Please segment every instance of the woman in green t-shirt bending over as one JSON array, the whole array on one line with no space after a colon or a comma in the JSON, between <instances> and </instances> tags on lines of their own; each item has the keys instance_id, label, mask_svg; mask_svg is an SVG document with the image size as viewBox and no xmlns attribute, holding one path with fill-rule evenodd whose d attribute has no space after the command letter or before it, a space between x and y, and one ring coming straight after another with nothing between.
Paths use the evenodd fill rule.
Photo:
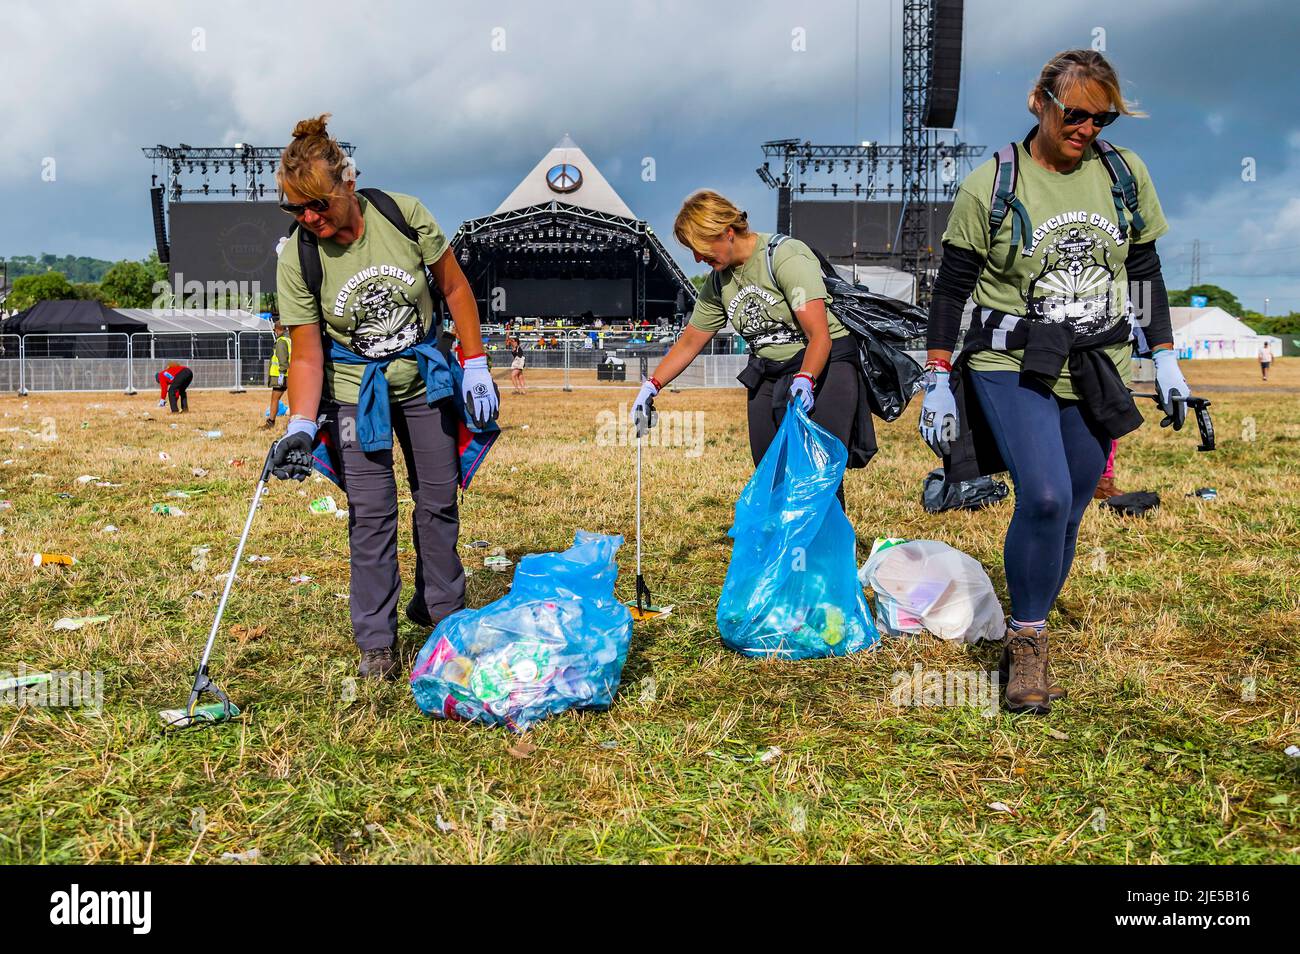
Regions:
<instances>
[{"instance_id":1,"label":"woman in green t-shirt bending over","mask_svg":"<svg viewBox=\"0 0 1300 954\"><path fill-rule=\"evenodd\" d=\"M1005 540L1004 558L1011 613L1003 659L1008 707L1041 713L1065 693L1049 677L1046 620L1072 565L1079 524L1105 467L1111 443L1143 422L1128 390L1132 336L1143 351L1153 350L1161 404L1177 430L1186 408L1173 397L1190 393L1174 355L1167 295L1154 242L1169 229L1146 167L1136 154L1099 140L1099 131L1130 111L1113 68L1096 51L1078 50L1061 53L1045 65L1027 100L1038 123L1021 142L1009 144L961 183L943 240L943 256L930 307L926 393L919 422L924 439L944 460L947 479L954 482L1009 469L1016 488L1015 508ZM962 352L951 360L965 302L973 294L975 309ZM1131 300L1136 314L1132 326L1125 308Z\"/></svg>"},{"instance_id":2,"label":"woman in green t-shirt bending over","mask_svg":"<svg viewBox=\"0 0 1300 954\"><path fill-rule=\"evenodd\" d=\"M865 391L861 386L856 341L826 306L829 297L816 256L802 241L781 237L769 253L770 234L751 231L746 214L717 192L701 190L688 197L678 215L673 229L678 240L714 270L704 284L687 327L641 388L632 411L633 423L653 422L653 399L697 357L717 332L730 322L750 348L751 360L740 380L748 387L747 415L751 455L756 466L773 440L789 402L798 399L813 420L839 438L850 452L850 466L864 466L876 448Z\"/></svg>"},{"instance_id":3,"label":"woman in green t-shirt bending over","mask_svg":"<svg viewBox=\"0 0 1300 954\"><path fill-rule=\"evenodd\" d=\"M289 369L290 423L272 458L275 477L302 479L310 472L318 426L332 452L336 475L348 493L351 618L363 677L395 679L399 665L394 651L400 583L397 554L397 499L392 436L402 445L413 501L413 541L416 554L415 594L405 615L426 630L464 605L465 575L457 555L460 395L470 427L485 429L496 416L498 399L484 355L475 297L440 227L422 203L407 195L355 189L355 167L326 129L326 116L299 122L276 172L283 207L310 238L292 235L279 253L277 288L282 323L290 329L294 357ZM463 354L463 373L452 366L456 358L439 351L426 265L448 304ZM307 271L320 279L315 292Z\"/></svg>"}]
</instances>

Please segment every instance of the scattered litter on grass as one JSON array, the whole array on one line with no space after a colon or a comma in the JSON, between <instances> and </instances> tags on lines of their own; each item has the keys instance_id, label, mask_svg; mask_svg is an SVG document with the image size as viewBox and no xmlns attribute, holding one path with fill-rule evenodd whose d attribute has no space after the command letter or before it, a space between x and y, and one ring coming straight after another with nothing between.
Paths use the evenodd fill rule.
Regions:
<instances>
[{"instance_id":1,"label":"scattered litter on grass","mask_svg":"<svg viewBox=\"0 0 1300 954\"><path fill-rule=\"evenodd\" d=\"M50 681L53 675L49 673L30 673L18 676L0 679L0 692L9 692L22 687L27 687Z\"/></svg>"},{"instance_id":2,"label":"scattered litter on grass","mask_svg":"<svg viewBox=\"0 0 1300 954\"><path fill-rule=\"evenodd\" d=\"M523 738L519 738L515 743L507 748L507 753L513 757L519 759L529 758L536 751L537 747Z\"/></svg>"},{"instance_id":3,"label":"scattered litter on grass","mask_svg":"<svg viewBox=\"0 0 1300 954\"><path fill-rule=\"evenodd\" d=\"M56 495L57 498L62 499L73 499L73 494L66 492L61 492Z\"/></svg>"},{"instance_id":4,"label":"scattered litter on grass","mask_svg":"<svg viewBox=\"0 0 1300 954\"><path fill-rule=\"evenodd\" d=\"M530 426L531 425L525 424L521 426L521 430L529 430Z\"/></svg>"},{"instance_id":5,"label":"scattered litter on grass","mask_svg":"<svg viewBox=\"0 0 1300 954\"><path fill-rule=\"evenodd\" d=\"M1069 740L1069 735L1053 728L1048 728L1047 731L1048 735L1055 739L1063 741Z\"/></svg>"},{"instance_id":6,"label":"scattered litter on grass","mask_svg":"<svg viewBox=\"0 0 1300 954\"><path fill-rule=\"evenodd\" d=\"M440 831L447 833L455 831L457 827L454 822L444 820L440 813L436 817L435 824Z\"/></svg>"},{"instance_id":7,"label":"scattered litter on grass","mask_svg":"<svg viewBox=\"0 0 1300 954\"><path fill-rule=\"evenodd\" d=\"M81 475L76 478L75 482L78 484L87 484L102 479L94 475Z\"/></svg>"},{"instance_id":8,"label":"scattered litter on grass","mask_svg":"<svg viewBox=\"0 0 1300 954\"><path fill-rule=\"evenodd\" d=\"M334 514L338 509L337 504L332 496L327 496L310 501L309 507L310 511L315 514Z\"/></svg>"},{"instance_id":9,"label":"scattered litter on grass","mask_svg":"<svg viewBox=\"0 0 1300 954\"><path fill-rule=\"evenodd\" d=\"M338 509L335 513L335 518L342 520L346 520L349 515L349 511L346 509Z\"/></svg>"},{"instance_id":10,"label":"scattered litter on grass","mask_svg":"<svg viewBox=\"0 0 1300 954\"><path fill-rule=\"evenodd\" d=\"M30 475L30 479L49 479L50 475L42 473L34 473Z\"/></svg>"},{"instance_id":11,"label":"scattered litter on grass","mask_svg":"<svg viewBox=\"0 0 1300 954\"><path fill-rule=\"evenodd\" d=\"M607 740L599 743L599 748L607 750L614 750L618 748L619 744L617 741L611 740Z\"/></svg>"},{"instance_id":12,"label":"scattered litter on grass","mask_svg":"<svg viewBox=\"0 0 1300 954\"><path fill-rule=\"evenodd\" d=\"M223 432L220 430L210 430L201 432L207 439L217 439L223 437Z\"/></svg>"},{"instance_id":13,"label":"scattered litter on grass","mask_svg":"<svg viewBox=\"0 0 1300 954\"><path fill-rule=\"evenodd\" d=\"M311 576L303 574L305 575L297 575L290 578L289 582L293 584L301 584L311 582L313 578Z\"/></svg>"},{"instance_id":14,"label":"scattered litter on grass","mask_svg":"<svg viewBox=\"0 0 1300 954\"><path fill-rule=\"evenodd\" d=\"M1015 811L1004 803L997 800L996 802L990 803L988 807L996 812L1005 813L1016 815Z\"/></svg>"},{"instance_id":15,"label":"scattered litter on grass","mask_svg":"<svg viewBox=\"0 0 1300 954\"><path fill-rule=\"evenodd\" d=\"M7 499L5 500L0 500L0 510L7 510L12 509L12 501Z\"/></svg>"},{"instance_id":16,"label":"scattered litter on grass","mask_svg":"<svg viewBox=\"0 0 1300 954\"><path fill-rule=\"evenodd\" d=\"M1300 746L1294 745L1295 744L1289 746L1284 750L1284 754L1293 758L1300 758Z\"/></svg>"},{"instance_id":17,"label":"scattered litter on grass","mask_svg":"<svg viewBox=\"0 0 1300 954\"><path fill-rule=\"evenodd\" d=\"M244 852L224 852L221 856L221 861L226 862L244 863L254 861L261 857L260 849L252 848Z\"/></svg>"},{"instance_id":18,"label":"scattered litter on grass","mask_svg":"<svg viewBox=\"0 0 1300 954\"><path fill-rule=\"evenodd\" d=\"M235 624L230 627L229 631L231 636L238 640L241 645L251 640L259 638L265 634L268 626L264 625L254 627L250 627L243 624Z\"/></svg>"},{"instance_id":19,"label":"scattered litter on grass","mask_svg":"<svg viewBox=\"0 0 1300 954\"><path fill-rule=\"evenodd\" d=\"M117 533L119 528L111 524L104 527L101 532L106 533Z\"/></svg>"},{"instance_id":20,"label":"scattered litter on grass","mask_svg":"<svg viewBox=\"0 0 1300 954\"><path fill-rule=\"evenodd\" d=\"M202 468L194 468L192 471L193 476L198 477L205 477L209 473L206 469Z\"/></svg>"},{"instance_id":21,"label":"scattered litter on grass","mask_svg":"<svg viewBox=\"0 0 1300 954\"><path fill-rule=\"evenodd\" d=\"M105 488L114 488L121 487L123 484L104 481L96 481L95 486Z\"/></svg>"},{"instance_id":22,"label":"scattered litter on grass","mask_svg":"<svg viewBox=\"0 0 1300 954\"><path fill-rule=\"evenodd\" d=\"M191 496L189 492L182 490L170 490L166 492L165 496L169 498L187 499Z\"/></svg>"},{"instance_id":23,"label":"scattered litter on grass","mask_svg":"<svg viewBox=\"0 0 1300 954\"><path fill-rule=\"evenodd\" d=\"M267 555L261 555L253 554L248 557L248 562L253 563L263 563L270 562L272 558Z\"/></svg>"},{"instance_id":24,"label":"scattered litter on grass","mask_svg":"<svg viewBox=\"0 0 1300 954\"><path fill-rule=\"evenodd\" d=\"M505 572L513 565L512 561L503 556L490 556L485 558L484 563L484 567L498 573Z\"/></svg>"},{"instance_id":25,"label":"scattered litter on grass","mask_svg":"<svg viewBox=\"0 0 1300 954\"><path fill-rule=\"evenodd\" d=\"M485 540L475 540L468 545L473 548L484 549L490 547L490 543Z\"/></svg>"},{"instance_id":26,"label":"scattered litter on grass","mask_svg":"<svg viewBox=\"0 0 1300 954\"><path fill-rule=\"evenodd\" d=\"M32 561L34 566L53 565L71 566L77 563L76 559L71 555L59 553L37 553L33 554Z\"/></svg>"},{"instance_id":27,"label":"scattered litter on grass","mask_svg":"<svg viewBox=\"0 0 1300 954\"><path fill-rule=\"evenodd\" d=\"M206 599L207 595L204 591L196 590L190 594L191 598L202 599Z\"/></svg>"},{"instance_id":28,"label":"scattered litter on grass","mask_svg":"<svg viewBox=\"0 0 1300 954\"><path fill-rule=\"evenodd\" d=\"M158 459L161 461L169 461L171 458L169 454L163 450L158 453Z\"/></svg>"},{"instance_id":29,"label":"scattered litter on grass","mask_svg":"<svg viewBox=\"0 0 1300 954\"><path fill-rule=\"evenodd\" d=\"M1202 487L1186 495L1189 497L1194 497L1207 500L1213 500L1217 499L1217 489L1209 487Z\"/></svg>"},{"instance_id":30,"label":"scattered litter on grass","mask_svg":"<svg viewBox=\"0 0 1300 954\"><path fill-rule=\"evenodd\" d=\"M771 746L758 756L758 761L762 763L769 763L780 757L783 753L782 748L775 746Z\"/></svg>"},{"instance_id":31,"label":"scattered litter on grass","mask_svg":"<svg viewBox=\"0 0 1300 954\"><path fill-rule=\"evenodd\" d=\"M66 630L68 631L77 630L87 625L108 621L111 617L107 615L100 615L78 618L62 618L55 622L52 628L55 630Z\"/></svg>"},{"instance_id":32,"label":"scattered litter on grass","mask_svg":"<svg viewBox=\"0 0 1300 954\"><path fill-rule=\"evenodd\" d=\"M16 462L12 459L6 459L2 462L0 462L0 466L9 466L14 464Z\"/></svg>"},{"instance_id":33,"label":"scattered litter on grass","mask_svg":"<svg viewBox=\"0 0 1300 954\"><path fill-rule=\"evenodd\" d=\"M181 517L186 516L186 512L180 508L159 503L155 503L151 509L154 514L173 517Z\"/></svg>"}]
</instances>

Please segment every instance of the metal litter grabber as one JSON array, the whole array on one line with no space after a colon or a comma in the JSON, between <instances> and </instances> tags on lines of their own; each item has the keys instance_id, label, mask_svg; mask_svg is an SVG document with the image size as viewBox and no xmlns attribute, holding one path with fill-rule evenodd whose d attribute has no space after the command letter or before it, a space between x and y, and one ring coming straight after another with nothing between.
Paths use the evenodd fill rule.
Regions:
<instances>
[{"instance_id":1,"label":"metal litter grabber","mask_svg":"<svg viewBox=\"0 0 1300 954\"><path fill-rule=\"evenodd\" d=\"M248 536L261 499L267 488L277 441L268 452L225 585L224 589L194 680L188 701L185 708L162 710L157 714L166 728L175 729L201 724L225 722L240 714L240 710L232 703L227 695L210 677L208 667L210 658L226 605L234 583ZM199 703L203 695L210 695L218 701L206 703Z\"/></svg>"},{"instance_id":2,"label":"metal litter grabber","mask_svg":"<svg viewBox=\"0 0 1300 954\"><path fill-rule=\"evenodd\" d=\"M631 611L633 621L645 621L669 615L673 606L662 607L653 605L650 589L645 581L642 569L642 452L643 438L657 418L652 399L648 404L649 420L639 412L634 418L634 425L636 429L636 462L635 466L636 488L636 570L635 599L627 603Z\"/></svg>"}]
</instances>

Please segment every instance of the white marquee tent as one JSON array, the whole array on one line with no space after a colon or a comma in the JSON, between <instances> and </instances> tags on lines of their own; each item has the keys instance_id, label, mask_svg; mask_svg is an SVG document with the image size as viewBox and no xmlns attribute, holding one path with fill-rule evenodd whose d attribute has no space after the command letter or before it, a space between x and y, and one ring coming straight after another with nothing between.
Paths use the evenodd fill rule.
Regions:
<instances>
[{"instance_id":1,"label":"white marquee tent","mask_svg":"<svg viewBox=\"0 0 1300 954\"><path fill-rule=\"evenodd\" d=\"M1174 336L1174 347L1182 357L1195 359L1216 358L1255 358L1265 341L1269 342L1275 355L1282 354L1282 343L1279 338L1258 334L1247 325L1218 307L1170 307L1171 319Z\"/></svg>"}]
</instances>

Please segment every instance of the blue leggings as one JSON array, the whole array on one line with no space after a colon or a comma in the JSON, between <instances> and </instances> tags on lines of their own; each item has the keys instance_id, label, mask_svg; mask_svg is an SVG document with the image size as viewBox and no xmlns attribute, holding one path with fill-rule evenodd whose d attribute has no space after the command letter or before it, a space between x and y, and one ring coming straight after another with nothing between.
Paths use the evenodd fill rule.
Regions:
<instances>
[{"instance_id":1,"label":"blue leggings","mask_svg":"<svg viewBox=\"0 0 1300 954\"><path fill-rule=\"evenodd\" d=\"M1093 430L1076 402L1057 398L1046 384L1022 377L1015 371L971 371L970 379L1004 461L1008 465L1015 489L1015 508L1004 542L1004 562L1013 618L1025 622L1045 619L1065 581L1073 561L1079 525L1105 467L1111 443L1109 436Z\"/></svg>"}]
</instances>

